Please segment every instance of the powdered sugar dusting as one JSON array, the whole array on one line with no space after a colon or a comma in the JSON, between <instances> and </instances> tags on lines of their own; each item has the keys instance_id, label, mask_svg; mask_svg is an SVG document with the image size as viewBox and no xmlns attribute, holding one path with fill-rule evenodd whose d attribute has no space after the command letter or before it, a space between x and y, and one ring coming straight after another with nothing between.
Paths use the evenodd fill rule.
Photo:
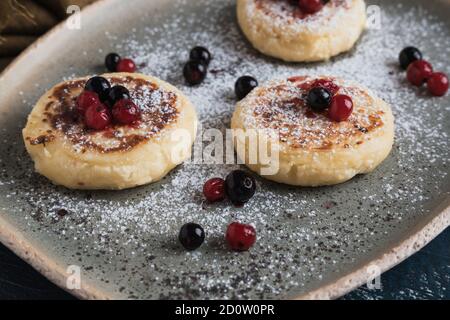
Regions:
<instances>
[{"instance_id":1,"label":"powdered sugar dusting","mask_svg":"<svg viewBox=\"0 0 450 320\"><path fill-rule=\"evenodd\" d=\"M85 86L86 79L71 80L55 87L48 98L42 103L45 107L41 128L42 134L53 134L52 130L58 131L58 136L63 138L67 147L73 146L73 150L79 153L84 153L89 149L104 153L128 150L149 139L158 139L161 132L177 119L179 111L179 101L175 92L168 91L149 81L140 78L107 76L112 86L120 85L125 87L129 90L131 99L141 111L141 116L139 121L131 125L113 124L104 130L98 131L89 130L84 123L83 119L77 110L76 99ZM35 139L33 136L28 138Z\"/></svg>"},{"instance_id":2,"label":"powdered sugar dusting","mask_svg":"<svg viewBox=\"0 0 450 320\"><path fill-rule=\"evenodd\" d=\"M267 25L284 30L302 31L309 30L313 32L319 32L337 27L345 16L346 12L353 4L356 0L330 0L319 12L312 14L308 14L302 11L300 7L296 6L287 0L250 0L246 2L246 9L251 15L254 14L263 19Z\"/></svg>"},{"instance_id":3,"label":"powdered sugar dusting","mask_svg":"<svg viewBox=\"0 0 450 320\"><path fill-rule=\"evenodd\" d=\"M292 78L288 80L271 82L265 86L261 86L249 94L240 104L242 108L243 127L247 129L266 130L276 132L284 146L306 149L324 149L359 147L365 140L370 139L369 134L375 134L388 125L386 117L389 110L377 98L372 96L366 89L360 87L353 83L341 79L321 77L317 78L303 77L298 80ZM312 112L306 101L308 92L316 79L325 79L331 81L340 88L336 94L345 94L352 98L354 105L354 110L350 118L346 121L338 123L330 120L326 112L320 113Z\"/></svg>"}]
</instances>

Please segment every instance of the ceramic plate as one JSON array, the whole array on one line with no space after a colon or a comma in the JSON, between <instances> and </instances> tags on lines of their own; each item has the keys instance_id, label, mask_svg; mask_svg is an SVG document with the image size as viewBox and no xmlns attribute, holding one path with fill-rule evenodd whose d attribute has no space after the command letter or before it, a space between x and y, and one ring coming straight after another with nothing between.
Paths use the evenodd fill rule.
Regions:
<instances>
[{"instance_id":1,"label":"ceramic plate","mask_svg":"<svg viewBox=\"0 0 450 320\"><path fill-rule=\"evenodd\" d=\"M0 239L9 247L55 283L66 289L67 276L80 269L81 287L70 292L81 298L191 298L195 299L242 298L335 298L366 282L374 274L388 269L418 250L449 225L450 183L449 174L450 95L437 99L407 84L404 73L398 69L397 58L401 49L408 45L419 46L436 69L450 74L450 3L445 1L370 1L370 14L380 14L381 20L375 19L354 50L324 63L306 64L288 64L262 56L251 47L239 31L236 21L234 1L156 1L136 0L132 2L111 0L97 2L82 13L80 30L71 30L63 23L32 46L1 75L0 84L1 117L0 172ZM174 84L186 93L197 107L204 129L217 128L223 132L228 127L235 102L233 88L236 78L249 73L263 82L270 79L307 74L329 74L357 81L370 88L391 104L396 116L396 143L390 157L373 173L359 176L345 184L323 188L294 188L258 179L258 193L246 207L236 208L227 203L212 205L203 203L201 188L206 179L216 176L224 176L239 165L206 164L192 161L179 167L160 183L121 192L78 192L55 186L34 172L32 163L25 151L21 136L26 117L39 97L50 87L64 79L104 72L103 58L111 50L136 59L140 72L157 76ZM181 70L190 50L195 44L209 47L214 56L206 82L195 88L185 86ZM258 231L258 241L253 249L245 253L233 253L226 248L223 237L227 224L235 220L253 224ZM177 237L180 226L190 220L203 224L208 238L199 250L189 253L180 248ZM200 137L196 152L211 142ZM76 284L76 278L70 277L69 284ZM59 214L61 209L68 210L66 215Z\"/></svg>"}]
</instances>

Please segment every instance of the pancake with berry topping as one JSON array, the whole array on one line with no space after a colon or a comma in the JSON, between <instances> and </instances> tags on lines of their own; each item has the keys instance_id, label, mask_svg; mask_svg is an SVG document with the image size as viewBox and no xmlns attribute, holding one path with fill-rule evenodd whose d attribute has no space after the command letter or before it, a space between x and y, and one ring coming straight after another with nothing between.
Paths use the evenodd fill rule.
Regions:
<instances>
[{"instance_id":1,"label":"pancake with berry topping","mask_svg":"<svg viewBox=\"0 0 450 320\"><path fill-rule=\"evenodd\" d=\"M23 131L25 146L35 163L36 170L56 184L75 189L124 189L151 183L159 180L175 167L190 157L198 121L194 107L180 91L171 85L156 78L134 73L113 73L90 79L101 79L114 89L114 95L125 98L113 104L103 100L109 99L106 94L99 103L95 100L99 95L86 90L94 82L88 78L75 79L58 84L41 97L29 116L27 124ZM85 111L81 111L80 101L91 104Z\"/></svg>"},{"instance_id":2,"label":"pancake with berry topping","mask_svg":"<svg viewBox=\"0 0 450 320\"><path fill-rule=\"evenodd\" d=\"M313 1L269 0L237 0L237 9L238 21L243 32L256 49L267 55L291 62L299 62L322 61L351 49L359 38L365 28L366 20L366 8L363 0L317 0Z\"/></svg>"},{"instance_id":3,"label":"pancake with berry topping","mask_svg":"<svg viewBox=\"0 0 450 320\"><path fill-rule=\"evenodd\" d=\"M390 106L368 90L357 85L341 79L326 77L313 78L309 77L296 77L286 80L272 82L265 86L257 87L245 98L237 104L231 124L235 137L236 149L240 157L250 169L270 180L297 186L315 186L332 185L344 182L359 174L372 172L389 154L394 143L394 119ZM266 150L276 150L278 157L271 156L271 162L263 162L260 153L256 157L251 153L254 148L249 142L249 136L252 131L272 145ZM329 105L320 111L311 107L310 92L318 88L324 89L333 96ZM267 174L263 172L269 166L274 167L276 161L276 170Z\"/></svg>"}]
</instances>

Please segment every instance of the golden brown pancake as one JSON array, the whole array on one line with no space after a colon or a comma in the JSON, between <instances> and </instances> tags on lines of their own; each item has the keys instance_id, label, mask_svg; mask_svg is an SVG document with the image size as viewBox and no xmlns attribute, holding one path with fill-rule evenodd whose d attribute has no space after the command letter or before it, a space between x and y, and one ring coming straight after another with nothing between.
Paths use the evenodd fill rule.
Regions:
<instances>
[{"instance_id":1,"label":"golden brown pancake","mask_svg":"<svg viewBox=\"0 0 450 320\"><path fill-rule=\"evenodd\" d=\"M133 125L114 124L103 130L93 130L86 127L76 109L76 99L83 89L88 78L77 79L58 84L41 98L31 113L26 127L23 132L26 147L35 162L37 171L46 176L54 182L71 188L92 189L122 189L157 181L178 164L189 156L197 124L195 110L185 96L174 87L158 79L138 74L123 74L117 73L104 75L113 85L124 85L130 92L131 98L140 107L142 114L141 120ZM185 130L187 134L184 141L172 141L177 130ZM182 160L171 154L175 147L180 149Z\"/></svg>"},{"instance_id":2,"label":"golden brown pancake","mask_svg":"<svg viewBox=\"0 0 450 320\"><path fill-rule=\"evenodd\" d=\"M242 137L237 134L237 141L247 153L250 149L244 136L245 131L258 130L278 139L279 157L279 169L276 173L264 176L269 179L293 185L312 186L328 185L347 181L357 174L371 172L384 160L391 151L394 137L394 120L391 109L386 103L365 89L353 83L332 77L305 77L301 76L281 81L275 81L254 90L243 100L238 103L232 120L232 129L243 129ZM326 111L319 113L314 112L307 106L306 97L312 83L318 79L330 79L339 86L338 94L345 94L352 98L354 106L353 113L347 121L337 122L330 120ZM248 154L243 157L248 166L259 174L265 165L261 163L249 163Z\"/></svg>"}]
</instances>

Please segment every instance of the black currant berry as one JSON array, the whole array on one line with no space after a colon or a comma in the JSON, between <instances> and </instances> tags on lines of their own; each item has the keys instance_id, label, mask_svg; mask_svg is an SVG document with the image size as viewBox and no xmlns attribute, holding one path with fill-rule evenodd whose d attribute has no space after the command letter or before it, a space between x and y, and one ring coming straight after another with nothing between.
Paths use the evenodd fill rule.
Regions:
<instances>
[{"instance_id":1,"label":"black currant berry","mask_svg":"<svg viewBox=\"0 0 450 320\"><path fill-rule=\"evenodd\" d=\"M245 76L238 78L238 79L235 84L235 92L238 99L241 100L247 96L252 90L258 86L258 81L254 78L250 76Z\"/></svg>"},{"instance_id":2,"label":"black currant berry","mask_svg":"<svg viewBox=\"0 0 450 320\"><path fill-rule=\"evenodd\" d=\"M202 63L198 61L193 61L191 60L185 64L183 71L183 74L185 78L187 83L191 85L197 85L203 82L206 76L207 72L207 67Z\"/></svg>"},{"instance_id":3,"label":"black currant berry","mask_svg":"<svg viewBox=\"0 0 450 320\"><path fill-rule=\"evenodd\" d=\"M200 247L204 241L205 237L205 233L203 229L200 225L193 223L184 224L180 230L179 236L179 240L185 249L191 251L196 249Z\"/></svg>"},{"instance_id":4,"label":"black currant berry","mask_svg":"<svg viewBox=\"0 0 450 320\"><path fill-rule=\"evenodd\" d=\"M108 102L109 106L113 106L119 101L125 99L129 100L131 98L129 90L123 86L119 85L112 87L109 91L108 98Z\"/></svg>"},{"instance_id":5,"label":"black currant berry","mask_svg":"<svg viewBox=\"0 0 450 320\"><path fill-rule=\"evenodd\" d=\"M331 102L332 96L332 95L328 89L321 87L315 87L310 90L307 97L307 102L308 104L314 111L319 112L323 111L329 107Z\"/></svg>"},{"instance_id":6,"label":"black currant berry","mask_svg":"<svg viewBox=\"0 0 450 320\"><path fill-rule=\"evenodd\" d=\"M114 53L110 53L106 56L105 61L105 65L108 71L112 72L116 72L117 70L117 66L121 59L121 58L118 54Z\"/></svg>"},{"instance_id":7,"label":"black currant berry","mask_svg":"<svg viewBox=\"0 0 450 320\"><path fill-rule=\"evenodd\" d=\"M401 52L399 56L400 65L403 70L406 70L411 63L418 60L422 60L423 56L419 49L418 49L414 47L405 47Z\"/></svg>"},{"instance_id":8,"label":"black currant berry","mask_svg":"<svg viewBox=\"0 0 450 320\"><path fill-rule=\"evenodd\" d=\"M190 53L190 60L193 61L197 61L201 62L207 66L210 63L211 59L211 53L205 48L200 46L196 46L198 47L193 48Z\"/></svg>"},{"instance_id":9,"label":"black currant berry","mask_svg":"<svg viewBox=\"0 0 450 320\"><path fill-rule=\"evenodd\" d=\"M225 189L226 193L233 204L238 205L242 205L249 201L254 195L256 190L256 182L254 178L246 172L241 170L235 170L229 174L226 178L225 183Z\"/></svg>"},{"instance_id":10,"label":"black currant berry","mask_svg":"<svg viewBox=\"0 0 450 320\"><path fill-rule=\"evenodd\" d=\"M87 91L91 91L97 93L99 97L102 102L107 101L109 92L111 87L111 86L108 80L104 78L99 76L94 76L96 77L91 78L86 82L85 89Z\"/></svg>"}]
</instances>

